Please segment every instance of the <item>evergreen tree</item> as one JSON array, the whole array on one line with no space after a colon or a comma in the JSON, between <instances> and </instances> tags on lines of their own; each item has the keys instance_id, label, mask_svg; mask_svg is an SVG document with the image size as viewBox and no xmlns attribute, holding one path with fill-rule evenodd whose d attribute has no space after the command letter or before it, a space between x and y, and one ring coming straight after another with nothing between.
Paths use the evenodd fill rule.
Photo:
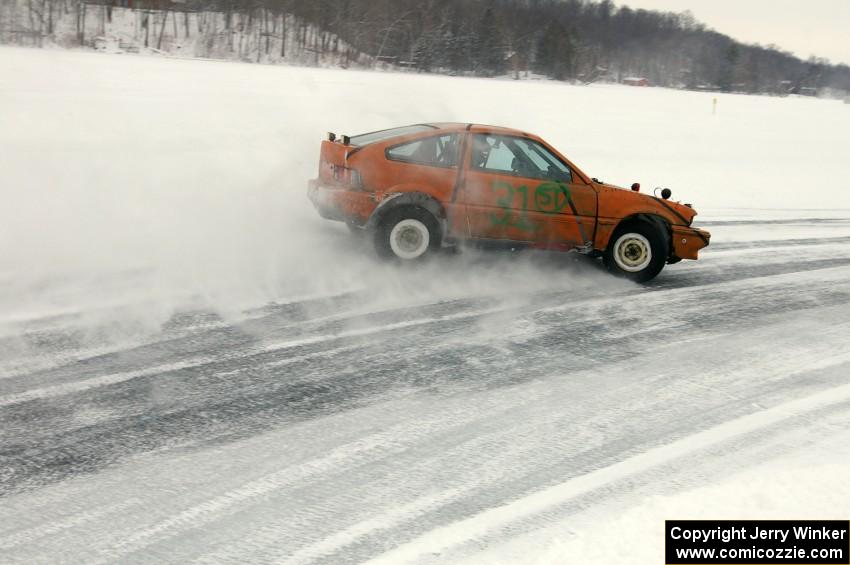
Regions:
<instances>
[{"instance_id":1,"label":"evergreen tree","mask_svg":"<svg viewBox=\"0 0 850 565\"><path fill-rule=\"evenodd\" d=\"M538 71L557 80L564 80L573 76L573 59L575 55L575 47L569 31L566 26L555 20L548 23L538 41L536 57L536 67Z\"/></svg>"}]
</instances>

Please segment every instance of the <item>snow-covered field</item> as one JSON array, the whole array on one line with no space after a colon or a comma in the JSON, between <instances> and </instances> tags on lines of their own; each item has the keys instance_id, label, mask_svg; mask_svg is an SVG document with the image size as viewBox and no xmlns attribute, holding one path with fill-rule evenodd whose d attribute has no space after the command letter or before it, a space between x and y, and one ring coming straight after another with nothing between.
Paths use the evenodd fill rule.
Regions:
<instances>
[{"instance_id":1,"label":"snow-covered field","mask_svg":"<svg viewBox=\"0 0 850 565\"><path fill-rule=\"evenodd\" d=\"M850 106L826 100L722 95L598 85L577 87L548 82L480 80L3 48L0 62L0 560L14 562L419 562L660 563L664 518L846 518L850 513L850 170ZM701 211L695 223L712 231L712 244L699 261L671 265L647 288L610 278L595 264L566 255L465 252L413 270L382 265L341 226L318 219L303 194L325 132L355 133L421 121L473 121L525 128L551 141L593 176L622 185L665 186Z\"/></svg>"}]
</instances>

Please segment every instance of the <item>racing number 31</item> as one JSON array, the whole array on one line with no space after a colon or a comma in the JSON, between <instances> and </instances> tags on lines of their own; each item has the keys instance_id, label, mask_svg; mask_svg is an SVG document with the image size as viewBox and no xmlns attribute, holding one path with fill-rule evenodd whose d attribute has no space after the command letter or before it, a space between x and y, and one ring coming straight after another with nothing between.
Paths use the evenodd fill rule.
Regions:
<instances>
[{"instance_id":1,"label":"racing number 31","mask_svg":"<svg viewBox=\"0 0 850 565\"><path fill-rule=\"evenodd\" d=\"M543 213L560 213L572 199L567 185L559 182L545 181L538 185L533 191L533 208L529 208L529 188L524 185L516 187L506 181L494 181L491 186L492 191L496 194L496 205L502 209L501 213L491 213L490 218L493 224L514 227L524 230L532 230L536 226L530 222L525 211L532 210ZM521 206L516 206L514 202L517 195L521 196ZM518 214L513 213L517 209L522 211Z\"/></svg>"}]
</instances>

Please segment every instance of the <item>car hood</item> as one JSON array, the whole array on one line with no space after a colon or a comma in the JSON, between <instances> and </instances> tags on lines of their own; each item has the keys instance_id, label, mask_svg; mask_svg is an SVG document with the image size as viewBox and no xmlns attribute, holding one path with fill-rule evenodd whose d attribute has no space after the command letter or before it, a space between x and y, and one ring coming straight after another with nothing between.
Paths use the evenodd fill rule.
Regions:
<instances>
[{"instance_id":1,"label":"car hood","mask_svg":"<svg viewBox=\"0 0 850 565\"><path fill-rule=\"evenodd\" d=\"M634 213L644 213L660 215L665 218L673 225L679 225L690 226L697 213L693 208L680 202L662 198L617 186L604 183L595 183L598 191L600 200L600 209L610 209L618 215L630 215Z\"/></svg>"}]
</instances>

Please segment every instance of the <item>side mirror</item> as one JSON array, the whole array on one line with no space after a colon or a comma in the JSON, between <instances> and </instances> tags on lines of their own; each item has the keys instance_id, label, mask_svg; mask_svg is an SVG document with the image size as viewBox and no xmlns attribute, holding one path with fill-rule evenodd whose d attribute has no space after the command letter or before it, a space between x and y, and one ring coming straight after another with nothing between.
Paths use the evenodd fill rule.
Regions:
<instances>
[{"instance_id":1,"label":"side mirror","mask_svg":"<svg viewBox=\"0 0 850 565\"><path fill-rule=\"evenodd\" d=\"M670 198L672 194L672 191L668 188L664 188L661 192L661 197L666 200Z\"/></svg>"}]
</instances>

